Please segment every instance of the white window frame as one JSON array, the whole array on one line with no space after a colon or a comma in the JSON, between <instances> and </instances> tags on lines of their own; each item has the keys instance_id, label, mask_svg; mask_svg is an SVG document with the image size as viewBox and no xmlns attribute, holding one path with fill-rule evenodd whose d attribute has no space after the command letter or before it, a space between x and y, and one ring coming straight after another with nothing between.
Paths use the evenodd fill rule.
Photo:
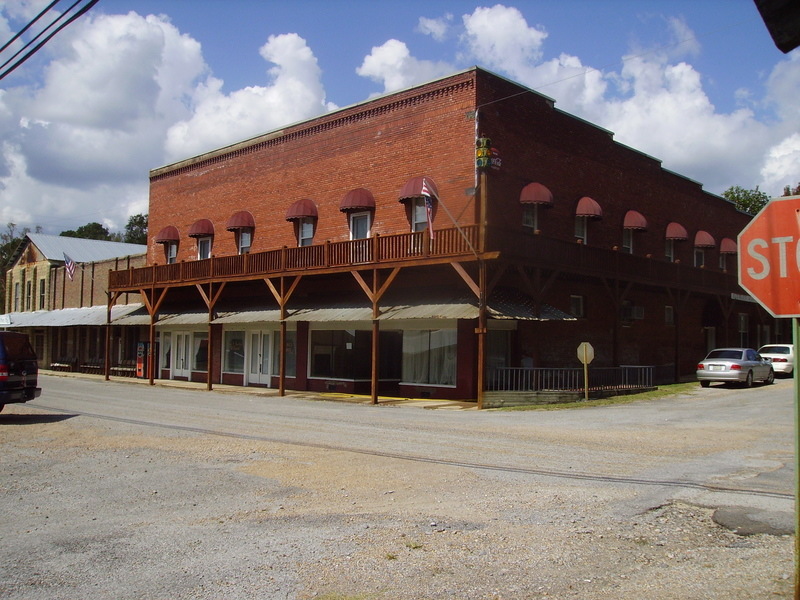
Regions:
<instances>
[{"instance_id":1,"label":"white window frame","mask_svg":"<svg viewBox=\"0 0 800 600\"><path fill-rule=\"evenodd\" d=\"M576 216L575 221L575 238L580 240L586 245L588 238L588 217L584 216Z\"/></svg>"},{"instance_id":2,"label":"white window frame","mask_svg":"<svg viewBox=\"0 0 800 600\"><path fill-rule=\"evenodd\" d=\"M206 236L197 238L197 256L198 260L202 260L206 259L211 258L212 247L212 243L213 239L211 236Z\"/></svg>"},{"instance_id":3,"label":"white window frame","mask_svg":"<svg viewBox=\"0 0 800 600\"><path fill-rule=\"evenodd\" d=\"M694 248L694 267L705 267L705 250L702 248Z\"/></svg>"},{"instance_id":4,"label":"white window frame","mask_svg":"<svg viewBox=\"0 0 800 600\"><path fill-rule=\"evenodd\" d=\"M177 262L178 242L172 241L165 244L165 251L167 264L173 264Z\"/></svg>"},{"instance_id":5,"label":"white window frame","mask_svg":"<svg viewBox=\"0 0 800 600\"><path fill-rule=\"evenodd\" d=\"M371 238L372 215L368 210L364 212L354 212L349 215L350 241L351 240ZM366 235L358 237L356 235L356 223L364 220L366 221Z\"/></svg>"},{"instance_id":6,"label":"white window frame","mask_svg":"<svg viewBox=\"0 0 800 600\"><path fill-rule=\"evenodd\" d=\"M623 231L622 244L622 248L625 253L633 254L633 230L628 228L624 228Z\"/></svg>"},{"instance_id":7,"label":"white window frame","mask_svg":"<svg viewBox=\"0 0 800 600\"><path fill-rule=\"evenodd\" d=\"M671 239L665 239L665 257L671 262L675 262L675 240Z\"/></svg>"},{"instance_id":8,"label":"white window frame","mask_svg":"<svg viewBox=\"0 0 800 600\"><path fill-rule=\"evenodd\" d=\"M236 234L237 242L237 250L239 255L248 254L252 245L252 237L253 233L252 228L247 227L239 229Z\"/></svg>"},{"instance_id":9,"label":"white window frame","mask_svg":"<svg viewBox=\"0 0 800 600\"><path fill-rule=\"evenodd\" d=\"M523 227L533 230L534 232L539 230L538 215L538 204L525 204L523 207L523 214L522 223Z\"/></svg>"},{"instance_id":10,"label":"white window frame","mask_svg":"<svg viewBox=\"0 0 800 600\"><path fill-rule=\"evenodd\" d=\"M424 197L418 197L413 199L412 214L412 232L426 231L428 225L427 218L427 214Z\"/></svg>"},{"instance_id":11,"label":"white window frame","mask_svg":"<svg viewBox=\"0 0 800 600\"><path fill-rule=\"evenodd\" d=\"M315 219L312 217L303 217L298 220L298 245L300 247L313 245L314 232L315 226Z\"/></svg>"}]
</instances>

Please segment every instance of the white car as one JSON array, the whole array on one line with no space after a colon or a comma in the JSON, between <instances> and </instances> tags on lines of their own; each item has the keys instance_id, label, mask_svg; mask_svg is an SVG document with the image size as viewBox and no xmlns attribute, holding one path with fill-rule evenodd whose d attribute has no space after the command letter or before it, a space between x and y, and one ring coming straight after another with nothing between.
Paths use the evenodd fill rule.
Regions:
<instances>
[{"instance_id":1,"label":"white car","mask_svg":"<svg viewBox=\"0 0 800 600\"><path fill-rule=\"evenodd\" d=\"M775 373L779 373L789 375L793 374L794 364L794 348L792 344L770 344L760 347L759 354L765 358L770 359Z\"/></svg>"}]
</instances>

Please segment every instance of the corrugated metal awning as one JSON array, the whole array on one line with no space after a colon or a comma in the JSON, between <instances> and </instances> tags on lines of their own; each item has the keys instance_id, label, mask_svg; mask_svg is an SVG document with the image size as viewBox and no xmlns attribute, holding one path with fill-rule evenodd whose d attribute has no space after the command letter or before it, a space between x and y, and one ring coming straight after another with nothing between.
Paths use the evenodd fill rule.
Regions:
<instances>
[{"instance_id":1,"label":"corrugated metal awning","mask_svg":"<svg viewBox=\"0 0 800 600\"><path fill-rule=\"evenodd\" d=\"M12 328L35 327L63 327L72 326L105 325L107 321L107 305L77 308L68 308L50 311L42 311L11 313L7 315L9 323L3 326ZM143 304L116 305L112 309L112 322L117 318L123 317L140 309Z\"/></svg>"}]
</instances>

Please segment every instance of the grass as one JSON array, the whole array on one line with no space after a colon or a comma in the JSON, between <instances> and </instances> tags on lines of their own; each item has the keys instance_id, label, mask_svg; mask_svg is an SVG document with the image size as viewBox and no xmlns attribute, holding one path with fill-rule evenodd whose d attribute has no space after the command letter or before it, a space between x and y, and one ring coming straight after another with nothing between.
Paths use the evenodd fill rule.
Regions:
<instances>
[{"instance_id":1,"label":"grass","mask_svg":"<svg viewBox=\"0 0 800 600\"><path fill-rule=\"evenodd\" d=\"M490 410L515 411L525 411L536 410L545 411L587 408L591 407L608 406L659 399L682 394L699 389L699 384L695 382L687 382L660 386L655 390L634 394L623 395L585 401L563 403L543 404L508 407L504 407Z\"/></svg>"}]
</instances>

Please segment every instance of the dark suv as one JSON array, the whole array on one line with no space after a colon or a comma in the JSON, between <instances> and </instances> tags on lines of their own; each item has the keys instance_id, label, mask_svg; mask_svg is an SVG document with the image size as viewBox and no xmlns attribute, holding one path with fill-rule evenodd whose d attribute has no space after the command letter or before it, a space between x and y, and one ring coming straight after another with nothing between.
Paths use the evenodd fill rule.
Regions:
<instances>
[{"instance_id":1,"label":"dark suv","mask_svg":"<svg viewBox=\"0 0 800 600\"><path fill-rule=\"evenodd\" d=\"M14 332L0 331L0 411L6 403L23 403L40 396L41 388L37 387L38 379L38 364L37 357L29 341L27 335Z\"/></svg>"}]
</instances>

